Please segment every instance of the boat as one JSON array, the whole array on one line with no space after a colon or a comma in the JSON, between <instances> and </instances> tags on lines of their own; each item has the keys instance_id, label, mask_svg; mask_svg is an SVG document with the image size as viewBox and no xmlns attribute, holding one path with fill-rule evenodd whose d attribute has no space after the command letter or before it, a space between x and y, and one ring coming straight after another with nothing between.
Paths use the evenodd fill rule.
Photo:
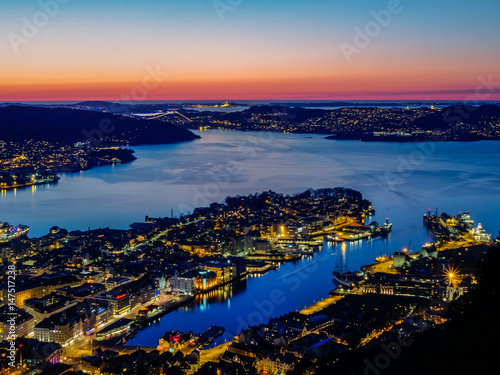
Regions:
<instances>
[{"instance_id":1,"label":"boat","mask_svg":"<svg viewBox=\"0 0 500 375\"><path fill-rule=\"evenodd\" d=\"M388 261L392 258L386 255L382 255L380 256L375 258L376 262L380 263Z\"/></svg>"},{"instance_id":2,"label":"boat","mask_svg":"<svg viewBox=\"0 0 500 375\"><path fill-rule=\"evenodd\" d=\"M375 221L369 224L370 229L373 236L378 236L376 235L382 236L386 236L391 232L392 228L392 223L389 223L389 219L387 218L385 223L381 226L376 222Z\"/></svg>"},{"instance_id":3,"label":"boat","mask_svg":"<svg viewBox=\"0 0 500 375\"><path fill-rule=\"evenodd\" d=\"M337 233L338 237L346 241L355 241L369 237L373 235L373 230L370 226L362 225L356 224L358 225L351 225L345 226Z\"/></svg>"},{"instance_id":4,"label":"boat","mask_svg":"<svg viewBox=\"0 0 500 375\"><path fill-rule=\"evenodd\" d=\"M347 258L345 260L345 269L344 264L343 255L345 255L346 246L345 242L342 246L342 252L337 252L337 261L336 270L332 271L333 277L333 283L341 286L345 286L350 288L356 286L358 282L362 280L362 273L348 271Z\"/></svg>"},{"instance_id":5,"label":"boat","mask_svg":"<svg viewBox=\"0 0 500 375\"><path fill-rule=\"evenodd\" d=\"M327 241L336 242L336 243L340 243L344 242L344 239L342 238L337 234L336 236L327 236Z\"/></svg>"},{"instance_id":6,"label":"boat","mask_svg":"<svg viewBox=\"0 0 500 375\"><path fill-rule=\"evenodd\" d=\"M342 239L348 241L355 241L363 239L370 237L370 233L368 232L348 232L348 230L346 230L340 235L342 235Z\"/></svg>"},{"instance_id":7,"label":"boat","mask_svg":"<svg viewBox=\"0 0 500 375\"><path fill-rule=\"evenodd\" d=\"M380 235L383 236L384 236L391 232L392 228L392 223L389 223L389 219L387 217L386 221L383 226L380 227Z\"/></svg>"},{"instance_id":8,"label":"boat","mask_svg":"<svg viewBox=\"0 0 500 375\"><path fill-rule=\"evenodd\" d=\"M491 234L488 234L483 228L480 222L477 227L471 229L470 232L472 234L475 241L483 242L487 242L491 241Z\"/></svg>"},{"instance_id":9,"label":"boat","mask_svg":"<svg viewBox=\"0 0 500 375\"><path fill-rule=\"evenodd\" d=\"M334 283L345 286L349 287L353 287L357 285L355 281L358 277L355 272L346 271L342 273L341 273L337 271L333 271L332 273L333 275L333 279Z\"/></svg>"},{"instance_id":10,"label":"boat","mask_svg":"<svg viewBox=\"0 0 500 375\"><path fill-rule=\"evenodd\" d=\"M142 322L150 321L157 316L163 313L164 311L162 307L157 305L151 304L140 310L138 312L136 317L137 321Z\"/></svg>"},{"instance_id":11,"label":"boat","mask_svg":"<svg viewBox=\"0 0 500 375\"><path fill-rule=\"evenodd\" d=\"M29 232L30 228L26 226L20 225L16 226L12 226L7 223L1 223L0 221L0 243L6 243L16 239L27 234Z\"/></svg>"}]
</instances>

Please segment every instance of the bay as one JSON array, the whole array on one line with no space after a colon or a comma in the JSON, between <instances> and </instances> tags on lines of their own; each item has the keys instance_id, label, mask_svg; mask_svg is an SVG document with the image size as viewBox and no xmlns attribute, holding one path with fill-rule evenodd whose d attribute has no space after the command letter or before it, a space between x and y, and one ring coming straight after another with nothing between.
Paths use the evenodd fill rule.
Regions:
<instances>
[{"instance_id":1,"label":"bay","mask_svg":"<svg viewBox=\"0 0 500 375\"><path fill-rule=\"evenodd\" d=\"M145 216L169 216L172 208L175 216L229 196L242 195L269 190L291 194L314 188L343 186L358 190L372 203L377 213L370 219L383 223L387 217L393 224L393 231L387 239L365 240L348 244L345 256L352 271L372 261L380 254L389 254L408 246L410 239L415 252L430 239L422 223L422 216L429 208L453 214L469 210L476 223L481 222L486 230L496 236L500 227L500 149L495 141L456 143L392 143L325 140L324 136L313 135L210 130L199 132L201 139L181 144L135 147L137 160L128 164L102 167L75 174L63 174L58 184L41 186L31 189L3 192L0 197L0 221L31 226L30 236L44 236L54 224L70 230L105 227L126 228L134 221L144 221ZM222 325L232 334L249 324L301 308L327 296L332 288L331 272L335 267L337 249L326 246L321 252L297 262L287 264L261 277L253 277L198 298L195 302L164 317L157 323L139 333L129 344L154 347L165 331L173 329L203 331L213 324ZM280 303L265 304L273 295L280 294Z\"/></svg>"}]
</instances>

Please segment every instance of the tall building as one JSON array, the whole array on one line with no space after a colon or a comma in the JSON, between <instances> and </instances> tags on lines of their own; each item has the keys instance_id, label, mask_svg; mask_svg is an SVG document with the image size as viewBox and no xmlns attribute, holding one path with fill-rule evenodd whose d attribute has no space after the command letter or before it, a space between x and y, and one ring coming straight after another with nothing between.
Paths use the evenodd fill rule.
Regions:
<instances>
[{"instance_id":1,"label":"tall building","mask_svg":"<svg viewBox=\"0 0 500 375\"><path fill-rule=\"evenodd\" d=\"M180 275L177 274L170 278L170 286L172 293L177 294L184 294L193 295L195 292L195 285L197 276L195 272L190 271Z\"/></svg>"}]
</instances>

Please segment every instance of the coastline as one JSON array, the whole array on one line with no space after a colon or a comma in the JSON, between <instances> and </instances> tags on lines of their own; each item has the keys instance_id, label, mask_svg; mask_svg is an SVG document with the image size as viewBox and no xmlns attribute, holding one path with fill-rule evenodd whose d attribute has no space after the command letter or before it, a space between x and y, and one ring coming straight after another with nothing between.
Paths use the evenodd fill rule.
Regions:
<instances>
[{"instance_id":1,"label":"coastline","mask_svg":"<svg viewBox=\"0 0 500 375\"><path fill-rule=\"evenodd\" d=\"M360 135L355 135L333 134L323 138L328 140L347 141L351 141L391 143L410 143L433 142L455 142L460 143L486 141L499 141L500 138L488 138L482 137L473 138L465 137L462 139L452 139L438 135L430 137L408 136L379 136L362 134Z\"/></svg>"}]
</instances>

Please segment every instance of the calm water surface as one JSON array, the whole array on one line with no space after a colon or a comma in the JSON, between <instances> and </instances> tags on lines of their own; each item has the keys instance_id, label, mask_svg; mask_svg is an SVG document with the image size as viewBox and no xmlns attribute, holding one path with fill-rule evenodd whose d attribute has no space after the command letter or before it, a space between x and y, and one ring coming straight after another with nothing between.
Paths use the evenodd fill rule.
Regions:
<instances>
[{"instance_id":1,"label":"calm water surface","mask_svg":"<svg viewBox=\"0 0 500 375\"><path fill-rule=\"evenodd\" d=\"M16 224L21 223L31 227L30 236L46 235L51 226L57 225L70 230L104 227L125 228L134 221L143 221L145 216L168 216L172 208L176 216L190 211L194 207L222 200L227 196L242 195L269 190L291 194L311 188L346 186L360 191L372 202L377 214L371 219L383 222L387 216L393 223L393 233L387 238L348 244L345 256L350 269L358 269L361 265L369 263L381 253L391 253L407 246L412 239L412 249L417 250L429 239L422 225L422 215L429 207L452 214L469 210L476 222L481 222L487 231L496 235L500 229L500 147L494 142L404 144L325 140L322 136L272 133L217 131L200 132L201 140L176 145L135 147L138 160L130 164L104 167L76 174L64 174L58 184L2 193L0 200L0 220ZM156 347L159 338L166 330L175 329L201 331L213 324L223 325L231 334L243 327L304 306L325 297L332 288L331 273L335 266L337 249L325 247L320 253L295 263L287 264L261 277L254 277L201 298L186 308L168 315L136 336L129 344ZM273 292L279 294L278 303L268 304Z\"/></svg>"}]
</instances>

